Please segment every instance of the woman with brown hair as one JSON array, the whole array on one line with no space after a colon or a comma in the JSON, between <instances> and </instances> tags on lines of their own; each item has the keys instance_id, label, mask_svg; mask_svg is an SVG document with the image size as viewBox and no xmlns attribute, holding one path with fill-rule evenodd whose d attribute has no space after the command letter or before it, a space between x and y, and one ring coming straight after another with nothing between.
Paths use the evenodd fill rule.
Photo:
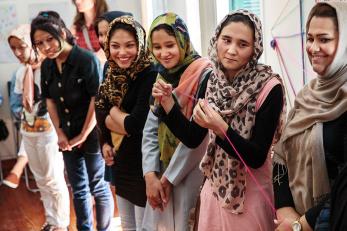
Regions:
<instances>
[{"instance_id":1,"label":"woman with brown hair","mask_svg":"<svg viewBox=\"0 0 347 231\"><path fill-rule=\"evenodd\" d=\"M104 53L99 44L98 37L94 27L95 19L100 16L104 13L108 11L108 6L105 0L73 0L73 3L76 7L77 12L73 22L73 25L71 29L72 34L76 37L76 44L81 47L94 52L101 62L104 63L106 60Z\"/></svg>"}]
</instances>

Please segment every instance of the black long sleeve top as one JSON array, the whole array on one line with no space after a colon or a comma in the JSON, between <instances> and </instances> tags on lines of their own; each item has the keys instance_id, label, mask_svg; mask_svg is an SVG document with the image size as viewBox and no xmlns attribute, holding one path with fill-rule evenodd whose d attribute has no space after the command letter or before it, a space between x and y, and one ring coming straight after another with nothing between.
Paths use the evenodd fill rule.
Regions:
<instances>
[{"instance_id":1,"label":"black long sleeve top","mask_svg":"<svg viewBox=\"0 0 347 231\"><path fill-rule=\"evenodd\" d=\"M335 120L323 123L323 143L325 155L326 164L329 177L332 183L337 176L339 172L339 168L346 163L347 157L347 112L346 112ZM280 182L274 180L275 204L275 208L290 207L295 207L292 195L289 187L289 183L288 174L286 170L286 174L282 177ZM312 228L315 226L316 220L320 213L324 205L324 201L306 211L305 216L307 221ZM274 175L276 175L277 169L284 169L285 166L276 163L274 166Z\"/></svg>"},{"instance_id":2,"label":"black long sleeve top","mask_svg":"<svg viewBox=\"0 0 347 231\"><path fill-rule=\"evenodd\" d=\"M275 132L283 105L283 93L281 85L277 85L271 90L266 99L256 114L255 124L253 130L251 138L248 141L239 135L229 126L226 134L233 143L243 159L244 159L247 165L253 168L259 168L264 164ZM168 114L162 118L169 128L178 139L189 148L195 148L200 144L206 135L208 130L201 127L193 121L188 120L181 112L178 105L175 105ZM218 137L215 142L224 149L224 151L234 158L239 159L238 155L235 152L230 145L227 139L222 139ZM200 91L198 98L203 98L205 91Z\"/></svg>"},{"instance_id":3,"label":"black long sleeve top","mask_svg":"<svg viewBox=\"0 0 347 231\"><path fill-rule=\"evenodd\" d=\"M142 169L142 153L141 149L142 133L149 109L149 99L154 81L157 75L152 66L151 65L138 74L137 78L129 83L128 90L123 99L121 107L124 112L129 114L124 118L124 127L127 133L127 134L123 139L114 159L114 164L112 167L112 174L114 179L114 183L116 187L116 194L139 206L144 207L146 203L145 183L143 178ZM96 115L98 123L98 126L102 135L101 144L107 143L113 146L111 140L110 131L105 125L105 119L113 105L108 100L104 100L102 107L96 107ZM98 96L97 98L104 97L102 96Z\"/></svg>"}]
</instances>

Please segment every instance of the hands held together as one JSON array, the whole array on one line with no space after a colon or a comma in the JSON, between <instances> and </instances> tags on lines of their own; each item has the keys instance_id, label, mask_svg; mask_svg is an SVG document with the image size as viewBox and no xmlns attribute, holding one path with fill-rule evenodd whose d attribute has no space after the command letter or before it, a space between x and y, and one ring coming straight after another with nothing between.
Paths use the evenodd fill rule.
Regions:
<instances>
[{"instance_id":1,"label":"hands held together","mask_svg":"<svg viewBox=\"0 0 347 231\"><path fill-rule=\"evenodd\" d=\"M70 140L69 140L63 131L58 131L57 136L58 134L58 145L60 150L63 151L72 151L73 148L76 147L80 148L85 140L86 140L86 136L80 134Z\"/></svg>"},{"instance_id":2,"label":"hands held together","mask_svg":"<svg viewBox=\"0 0 347 231\"><path fill-rule=\"evenodd\" d=\"M199 99L193 111L193 120L202 127L210 129L214 131L218 135L222 137L224 136L223 132L224 132L228 129L228 125L218 113L208 104L207 100L203 99ZM154 83L152 90L152 96L161 104L164 109L166 113L169 113L175 103L173 99L172 94L173 89L171 84L166 84L163 80L159 79L158 81Z\"/></svg>"},{"instance_id":3,"label":"hands held together","mask_svg":"<svg viewBox=\"0 0 347 231\"><path fill-rule=\"evenodd\" d=\"M228 129L228 125L223 119L218 112L213 109L205 99L199 99L193 111L193 119L196 123L202 127L209 129L213 131L219 136L223 138L224 134L227 130Z\"/></svg>"},{"instance_id":4,"label":"hands held together","mask_svg":"<svg viewBox=\"0 0 347 231\"><path fill-rule=\"evenodd\" d=\"M163 81L163 80L160 79L154 83L153 86L152 91L152 95L161 105L167 114L168 113L169 113L175 103L173 97L172 98L172 93L173 89L171 84L168 84Z\"/></svg>"},{"instance_id":5,"label":"hands held together","mask_svg":"<svg viewBox=\"0 0 347 231\"><path fill-rule=\"evenodd\" d=\"M157 208L161 210L162 212L167 205L169 201L171 192L172 190L172 185L165 176L162 176L161 179L158 178L155 172L150 172L145 175L146 187L146 193L148 202L154 210Z\"/></svg>"}]
</instances>

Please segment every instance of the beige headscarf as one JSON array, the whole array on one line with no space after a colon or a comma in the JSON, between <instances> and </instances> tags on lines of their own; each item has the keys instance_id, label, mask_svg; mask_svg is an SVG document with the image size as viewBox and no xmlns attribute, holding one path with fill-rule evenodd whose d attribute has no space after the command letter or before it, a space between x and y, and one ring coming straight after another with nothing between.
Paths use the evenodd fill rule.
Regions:
<instances>
[{"instance_id":1,"label":"beige headscarf","mask_svg":"<svg viewBox=\"0 0 347 231\"><path fill-rule=\"evenodd\" d=\"M12 30L8 37L8 42L10 42L10 39L13 37L17 38L25 43L30 49L30 56L28 60L27 61L26 59L24 64L26 68L24 73L23 86L23 102L22 102L25 109L29 112L31 112L33 108L34 100L34 75L33 70L39 67L35 53L31 47L30 30L30 25L28 24L23 24Z\"/></svg>"},{"instance_id":2,"label":"beige headscarf","mask_svg":"<svg viewBox=\"0 0 347 231\"><path fill-rule=\"evenodd\" d=\"M330 191L329 181L326 167L323 143L323 122L334 120L344 113L347 109L347 29L345 23L347 20L347 4L340 2L324 2L334 7L337 13L339 36L338 48L334 60L323 76L318 76L307 84L298 94L295 100L293 108L289 114L288 120L282 137L280 141L275 147L274 162L281 164L286 165L288 171L289 183L295 206L296 211L301 214L326 197ZM276 175L275 180L280 180L282 172L273 173Z\"/></svg>"}]
</instances>

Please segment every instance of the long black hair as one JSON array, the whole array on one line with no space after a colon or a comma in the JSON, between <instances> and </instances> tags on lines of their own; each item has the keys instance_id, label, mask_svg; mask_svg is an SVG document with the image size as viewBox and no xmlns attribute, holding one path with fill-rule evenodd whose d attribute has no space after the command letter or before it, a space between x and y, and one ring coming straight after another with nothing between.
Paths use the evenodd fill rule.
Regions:
<instances>
[{"instance_id":1,"label":"long black hair","mask_svg":"<svg viewBox=\"0 0 347 231\"><path fill-rule=\"evenodd\" d=\"M54 11L42 11L32 20L31 25L31 29L30 36L33 48L37 53L37 48L34 39L34 35L37 30L41 30L46 32L50 34L58 41L61 48L61 41L65 39L61 36L65 31L66 37L65 41L72 45L75 45L75 39L74 37L63 21L58 13Z\"/></svg>"}]
</instances>

